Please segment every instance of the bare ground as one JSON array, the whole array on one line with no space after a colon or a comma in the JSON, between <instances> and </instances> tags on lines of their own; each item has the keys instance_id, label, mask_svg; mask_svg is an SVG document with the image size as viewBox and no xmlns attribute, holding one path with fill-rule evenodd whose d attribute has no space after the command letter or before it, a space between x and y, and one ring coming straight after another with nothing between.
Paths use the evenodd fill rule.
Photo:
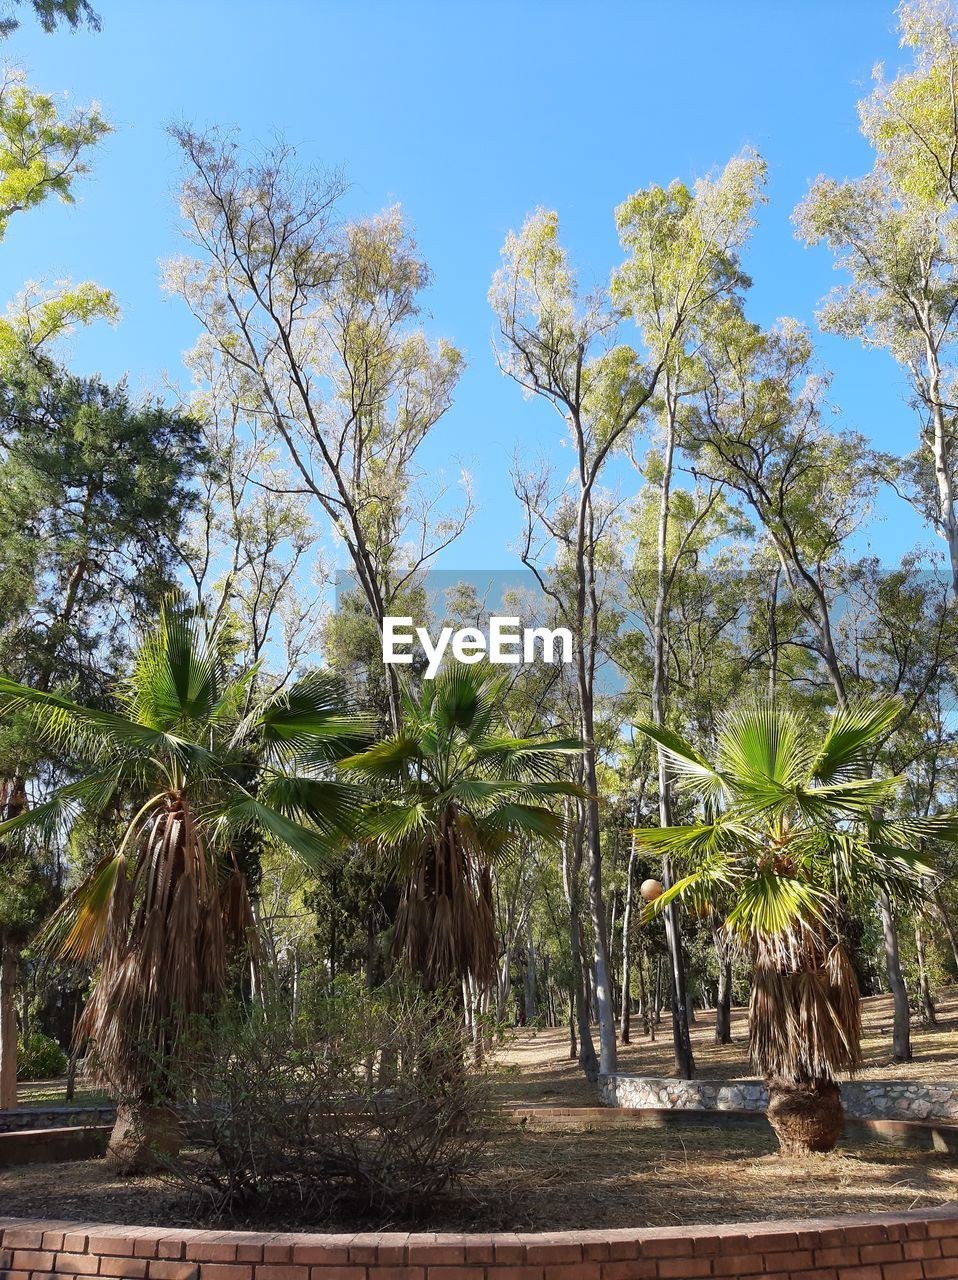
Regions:
<instances>
[{"instance_id":1,"label":"bare ground","mask_svg":"<svg viewBox=\"0 0 958 1280\"><path fill-rule=\"evenodd\" d=\"M914 1060L906 1065L893 1061L891 1051L892 1006L889 996L873 997L863 1000L864 1053L865 1065L859 1078L930 1082L958 1080L958 988L951 987L938 1002L938 1027L913 1027L912 1036ZM501 1090L502 1099L516 1102L587 1106L595 1104L595 1092L569 1055L568 1029L520 1030L512 1034L500 1050L499 1059L507 1073ZM691 1032L698 1076L711 1079L731 1080L755 1075L748 1058L746 1010L738 1007L732 1014L733 1045L714 1044L714 1013L700 1011ZM672 1077L675 1073L670 1016L665 1012L653 1043L643 1034L639 1019L633 1019L631 1044L619 1046L619 1071L631 1074L656 1077Z\"/></svg>"},{"instance_id":2,"label":"bare ground","mask_svg":"<svg viewBox=\"0 0 958 1280\"><path fill-rule=\"evenodd\" d=\"M798 1160L780 1157L772 1134L764 1127L722 1127L706 1124L661 1128L624 1118L595 1128L564 1121L498 1122L492 1141L457 1195L432 1205L427 1215L415 1221L376 1221L375 1225L440 1230L519 1230L651 1226L775 1219L912 1209L958 1200L958 1160L939 1153L850 1143L827 1155ZM191 1208L180 1191L159 1178L123 1179L109 1172L102 1161L0 1169L0 1210L3 1214L166 1225L214 1224ZM595 1094L568 1055L567 1032L522 1030L514 1034L501 1049L499 1096L508 1115L510 1103L594 1106ZM958 1080L958 989L952 989L940 1003L941 1026L914 1031L915 1062L905 1065L892 1062L890 1051L891 1008L887 997L865 1000L865 1076L878 1079ZM692 1035L700 1075L729 1080L749 1074L744 1010L734 1012L734 1045L714 1046L710 1016L702 1013ZM635 1029L633 1044L620 1047L620 1068L640 1075L674 1075L669 1023L665 1018L653 1044ZM327 1228L356 1229L373 1223L343 1212L334 1218L306 1220L296 1213L234 1224L292 1229Z\"/></svg>"},{"instance_id":3,"label":"bare ground","mask_svg":"<svg viewBox=\"0 0 958 1280\"><path fill-rule=\"evenodd\" d=\"M266 1226L275 1229L360 1229L367 1226L448 1230L533 1230L652 1226L808 1217L921 1208L958 1199L958 1161L936 1153L899 1150L878 1145L853 1147L804 1160L784 1159L775 1153L775 1141L767 1130L748 1127L730 1129L704 1125L671 1130L624 1123L619 1127L590 1130L504 1125L459 1193L431 1206L431 1212L417 1220L373 1221L342 1213L330 1219L308 1219L296 1213L226 1224L194 1212L181 1194L159 1178L124 1179L110 1173L101 1160L0 1170L0 1211L5 1215L145 1224Z\"/></svg>"}]
</instances>

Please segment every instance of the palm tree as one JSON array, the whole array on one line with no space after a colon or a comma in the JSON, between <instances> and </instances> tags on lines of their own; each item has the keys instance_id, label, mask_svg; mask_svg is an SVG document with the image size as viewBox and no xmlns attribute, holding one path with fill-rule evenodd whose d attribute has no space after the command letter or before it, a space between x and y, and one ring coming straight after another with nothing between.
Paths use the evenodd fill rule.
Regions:
<instances>
[{"instance_id":1,"label":"palm tree","mask_svg":"<svg viewBox=\"0 0 958 1280\"><path fill-rule=\"evenodd\" d=\"M754 966L748 1022L752 1060L769 1083L769 1117L784 1151L830 1150L838 1139L843 1119L836 1077L860 1066L861 1013L857 979L841 939L842 912L855 900L873 904L880 889L911 903L921 897L920 874L927 869L920 849L928 839L958 840L958 822L950 816L904 821L886 820L881 813L893 800L902 779L871 777L875 754L901 707L894 699L859 704L832 715L823 733L807 717L774 701L748 701L730 712L718 733L714 765L674 731L645 724L638 727L665 752L681 790L702 804L702 819L695 824L636 830L636 841L674 860L680 878L648 908L655 914L675 898L704 913L717 903L730 903L723 926L750 954Z\"/></svg>"},{"instance_id":2,"label":"palm tree","mask_svg":"<svg viewBox=\"0 0 958 1280\"><path fill-rule=\"evenodd\" d=\"M418 699L403 690L401 731L339 763L339 769L380 789L380 798L363 820L365 835L393 859L403 885L393 946L427 991L441 991L469 976L480 987L490 983L496 971L497 950L491 870L522 840L558 841L564 822L547 803L556 796L580 796L581 787L554 777L560 758L581 753L581 743L571 739L518 739L505 732L496 718L507 680L482 667L455 665L424 684Z\"/></svg>"},{"instance_id":3,"label":"palm tree","mask_svg":"<svg viewBox=\"0 0 958 1280\"><path fill-rule=\"evenodd\" d=\"M114 1091L120 1105L109 1154L126 1169L145 1162L152 1142L175 1142L175 1130L163 1108L163 1064L172 1062L191 1018L212 1008L226 987L229 953L256 950L242 854L266 837L288 847L311 865L321 864L341 842L357 814L356 791L330 776L330 763L368 739L368 724L346 713L340 685L325 673L314 674L253 705L254 670L231 678L222 631L207 632L200 616L172 599L162 611L158 629L142 643L130 676L117 693L117 711L96 710L0 677L0 712L28 708L42 737L79 762L76 777L43 802L0 826L0 838L52 842L90 820L111 825L118 835L87 877L71 892L43 931L43 945L63 958L96 969L95 985L77 1027L78 1043L92 1043L92 1079Z\"/></svg>"}]
</instances>

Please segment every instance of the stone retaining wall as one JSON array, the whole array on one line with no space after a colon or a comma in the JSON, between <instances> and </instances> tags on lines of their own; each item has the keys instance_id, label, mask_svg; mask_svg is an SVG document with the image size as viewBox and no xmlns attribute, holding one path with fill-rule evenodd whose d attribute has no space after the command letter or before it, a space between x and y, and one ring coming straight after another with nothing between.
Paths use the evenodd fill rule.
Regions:
<instances>
[{"instance_id":1,"label":"stone retaining wall","mask_svg":"<svg viewBox=\"0 0 958 1280\"><path fill-rule=\"evenodd\" d=\"M112 1103L94 1106L48 1105L35 1107L23 1106L8 1110L0 1110L0 1133L51 1128L82 1127L111 1124L115 1121L116 1109Z\"/></svg>"},{"instance_id":2,"label":"stone retaining wall","mask_svg":"<svg viewBox=\"0 0 958 1280\"><path fill-rule=\"evenodd\" d=\"M603 1105L611 1107L764 1111L767 1107L767 1088L760 1080L739 1080L728 1082L652 1078L624 1075L605 1075L599 1079L599 1097ZM958 1122L958 1083L921 1084L905 1081L856 1080L842 1082L840 1087L843 1104L848 1117L866 1119L937 1120Z\"/></svg>"},{"instance_id":3,"label":"stone retaining wall","mask_svg":"<svg viewBox=\"0 0 958 1280\"><path fill-rule=\"evenodd\" d=\"M92 1225L63 1222L0 1219L0 1276L5 1280L66 1280L72 1277L125 1277L129 1280L695 1280L700 1277L751 1277L775 1280L954 1280L958 1277L958 1208L952 1206L920 1212L792 1222L534 1234L271 1234Z\"/></svg>"}]
</instances>

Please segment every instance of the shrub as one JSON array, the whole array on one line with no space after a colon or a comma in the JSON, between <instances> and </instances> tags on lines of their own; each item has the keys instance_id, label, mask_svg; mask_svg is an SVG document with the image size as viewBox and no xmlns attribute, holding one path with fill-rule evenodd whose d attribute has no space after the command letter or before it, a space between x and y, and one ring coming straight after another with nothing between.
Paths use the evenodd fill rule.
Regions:
<instances>
[{"instance_id":1,"label":"shrub","mask_svg":"<svg viewBox=\"0 0 958 1280\"><path fill-rule=\"evenodd\" d=\"M33 1033L25 1045L21 1043L18 1047L17 1074L20 1081L35 1081L48 1080L62 1075L66 1072L68 1064L67 1057L57 1042L48 1036L41 1033Z\"/></svg>"},{"instance_id":2,"label":"shrub","mask_svg":"<svg viewBox=\"0 0 958 1280\"><path fill-rule=\"evenodd\" d=\"M233 1007L198 1026L180 1072L166 1087L179 1113L193 1116L187 1148L165 1161L169 1175L215 1218L270 1219L294 1208L298 1218L325 1219L340 1209L375 1215L414 1214L458 1181L483 1138L488 1100L487 1077L465 1067L461 1025L455 1004L400 987L369 992L348 981L294 1019L279 999Z\"/></svg>"}]
</instances>

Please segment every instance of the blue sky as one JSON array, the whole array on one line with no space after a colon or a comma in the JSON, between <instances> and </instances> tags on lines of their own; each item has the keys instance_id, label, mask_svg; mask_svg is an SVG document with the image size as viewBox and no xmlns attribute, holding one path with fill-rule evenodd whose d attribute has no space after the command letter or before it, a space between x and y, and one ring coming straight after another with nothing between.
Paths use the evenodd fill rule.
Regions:
<instances>
[{"instance_id":1,"label":"blue sky","mask_svg":"<svg viewBox=\"0 0 958 1280\"><path fill-rule=\"evenodd\" d=\"M360 215L400 201L436 278L428 296L428 331L457 341L469 362L453 407L429 443L424 458L431 471L471 469L479 511L467 534L441 561L445 568L492 568L511 564L520 521L507 476L513 451L558 453L563 424L498 374L491 353L492 317L485 297L505 233L538 204L556 208L583 282L602 281L619 258L612 211L625 196L641 186L704 175L746 145L758 147L769 163L769 200L745 262L755 282L749 311L760 322L791 314L813 325L815 305L836 280L827 250L806 251L793 237L789 214L815 175L857 176L871 163L855 114L877 61L891 70L900 63L892 3L881 0L633 0L629 3L577 0L454 1L306 0L99 0L103 32L43 34L28 15L2 51L7 62L24 66L34 87L99 101L116 131L101 147L75 207L49 205L13 221L0 251L0 296L11 297L26 279L92 279L115 290L125 314L118 327L97 326L70 343L73 367L115 378L127 373L133 391L160 389L165 379L182 380L182 354L196 339L195 324L182 304L160 293L160 263L182 250L175 200L179 159L164 130L169 121L236 126L250 144L282 133L308 159L345 167L350 183L348 209ZM843 424L866 433L883 449L906 453L914 447L915 423L890 357L829 336L819 338L821 361L835 372L832 398ZM900 500L888 494L856 547L893 565L914 541L936 541Z\"/></svg>"}]
</instances>

